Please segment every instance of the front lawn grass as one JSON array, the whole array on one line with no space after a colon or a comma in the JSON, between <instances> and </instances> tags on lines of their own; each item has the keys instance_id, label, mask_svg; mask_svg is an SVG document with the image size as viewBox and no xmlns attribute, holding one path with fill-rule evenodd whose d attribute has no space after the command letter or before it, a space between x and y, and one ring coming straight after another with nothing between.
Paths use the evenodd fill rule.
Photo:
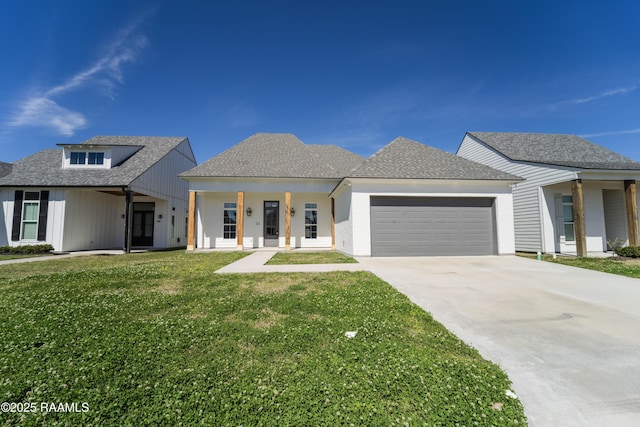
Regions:
<instances>
[{"instance_id":1,"label":"front lawn grass","mask_svg":"<svg viewBox=\"0 0 640 427\"><path fill-rule=\"evenodd\" d=\"M0 413L3 425L395 425L526 425L520 401L504 396L511 383L498 367L482 358L404 296L372 274L340 272L316 274L255 274L215 275L213 271L245 255L238 253L185 254L181 251L69 259L0 266L0 401L19 403L58 403L86 402L89 411L76 413ZM345 331L358 331L354 338L345 338Z\"/></svg>"},{"instance_id":2,"label":"front lawn grass","mask_svg":"<svg viewBox=\"0 0 640 427\"><path fill-rule=\"evenodd\" d=\"M49 253L45 253L43 254L0 254L0 261L24 258L40 257L45 256L49 256L53 255Z\"/></svg>"},{"instance_id":3,"label":"front lawn grass","mask_svg":"<svg viewBox=\"0 0 640 427\"><path fill-rule=\"evenodd\" d=\"M583 257L557 256L555 260L549 255L543 255L542 260L576 267L583 268L635 278L640 278L640 259L629 259L617 257L604 258L596 257ZM518 255L530 258L536 258L536 254L520 253Z\"/></svg>"},{"instance_id":4,"label":"front lawn grass","mask_svg":"<svg viewBox=\"0 0 640 427\"><path fill-rule=\"evenodd\" d=\"M336 251L326 251L322 252L278 252L265 264L270 265L303 264L329 264L352 263L357 263L357 261L353 258Z\"/></svg>"}]
</instances>

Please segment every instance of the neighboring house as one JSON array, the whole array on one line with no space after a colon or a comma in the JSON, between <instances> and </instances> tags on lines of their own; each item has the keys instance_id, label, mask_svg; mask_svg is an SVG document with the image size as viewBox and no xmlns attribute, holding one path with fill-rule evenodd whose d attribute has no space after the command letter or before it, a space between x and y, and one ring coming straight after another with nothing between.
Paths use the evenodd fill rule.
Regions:
<instances>
[{"instance_id":1,"label":"neighboring house","mask_svg":"<svg viewBox=\"0 0 640 427\"><path fill-rule=\"evenodd\" d=\"M333 248L357 256L504 254L514 253L511 185L521 180L517 177L404 138L398 138L367 160L337 146L305 145L293 135L258 133L203 164L180 175L190 183L190 220L188 249L202 248L315 247Z\"/></svg>"},{"instance_id":2,"label":"neighboring house","mask_svg":"<svg viewBox=\"0 0 640 427\"><path fill-rule=\"evenodd\" d=\"M196 162L188 138L151 137L98 136L79 144L57 144L62 148L44 150L12 163L9 174L0 177L0 245L20 245L48 243L57 251L121 248L128 251L133 247L158 248L184 246L186 242L186 224L188 209L188 184L178 178L178 174L195 166Z\"/></svg>"},{"instance_id":3,"label":"neighboring house","mask_svg":"<svg viewBox=\"0 0 640 427\"><path fill-rule=\"evenodd\" d=\"M549 253L568 253L583 256L590 252L599 253L608 251L608 242L638 245L638 230L636 180L640 179L640 163L573 135L509 133L469 132L465 136L456 155L523 177L526 180L516 185L513 189L516 250Z\"/></svg>"}]
</instances>

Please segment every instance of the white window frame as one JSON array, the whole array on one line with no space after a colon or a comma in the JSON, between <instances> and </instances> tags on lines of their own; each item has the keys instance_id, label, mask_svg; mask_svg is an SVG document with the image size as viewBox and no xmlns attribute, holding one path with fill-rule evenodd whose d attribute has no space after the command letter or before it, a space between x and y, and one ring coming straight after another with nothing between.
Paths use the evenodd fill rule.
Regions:
<instances>
[{"instance_id":1,"label":"white window frame","mask_svg":"<svg viewBox=\"0 0 640 427\"><path fill-rule=\"evenodd\" d=\"M312 239L314 240L318 238L318 204L310 202L305 202L305 239ZM309 218L307 215L308 211L312 214L311 218L316 221L312 222L306 222Z\"/></svg>"},{"instance_id":2,"label":"white window frame","mask_svg":"<svg viewBox=\"0 0 640 427\"><path fill-rule=\"evenodd\" d=\"M37 241L38 235L40 204L40 192L28 192L24 191L24 197L22 203L21 219L20 240L25 241ZM31 238L25 237L25 224L35 224L35 236ZM30 206L35 206L36 212L35 219L26 219L27 208L28 204ZM32 196L28 196L30 193Z\"/></svg>"},{"instance_id":3,"label":"white window frame","mask_svg":"<svg viewBox=\"0 0 640 427\"><path fill-rule=\"evenodd\" d=\"M222 235L223 239L228 240L232 240L237 238L237 213L238 215L237 206L237 202L223 202L223 226ZM226 212L231 211L235 212L235 222L226 222L226 218L232 218Z\"/></svg>"},{"instance_id":4,"label":"white window frame","mask_svg":"<svg viewBox=\"0 0 640 427\"><path fill-rule=\"evenodd\" d=\"M575 236L575 225L573 215L573 211L574 207L573 200L571 195L562 195L561 199L562 205L563 229L563 233L565 237L565 243L576 243ZM569 224L573 230L573 239L569 239L566 232L566 228ZM570 218L565 217L565 207L571 207L572 214Z\"/></svg>"}]
</instances>

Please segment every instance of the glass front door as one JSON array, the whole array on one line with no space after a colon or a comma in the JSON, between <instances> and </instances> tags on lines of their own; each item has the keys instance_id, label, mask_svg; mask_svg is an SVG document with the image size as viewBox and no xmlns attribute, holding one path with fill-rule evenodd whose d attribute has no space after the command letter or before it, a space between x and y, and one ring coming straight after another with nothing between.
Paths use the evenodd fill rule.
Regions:
<instances>
[{"instance_id":1,"label":"glass front door","mask_svg":"<svg viewBox=\"0 0 640 427\"><path fill-rule=\"evenodd\" d=\"M279 201L264 201L264 246L278 246L279 228Z\"/></svg>"}]
</instances>

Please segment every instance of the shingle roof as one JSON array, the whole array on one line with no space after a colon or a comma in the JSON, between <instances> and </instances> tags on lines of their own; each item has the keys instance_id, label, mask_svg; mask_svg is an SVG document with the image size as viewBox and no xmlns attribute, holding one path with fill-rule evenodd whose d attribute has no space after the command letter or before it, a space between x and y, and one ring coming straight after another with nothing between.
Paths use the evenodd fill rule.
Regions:
<instances>
[{"instance_id":1,"label":"shingle roof","mask_svg":"<svg viewBox=\"0 0 640 427\"><path fill-rule=\"evenodd\" d=\"M0 161L0 178L1 178L7 175L11 172L12 168L12 164Z\"/></svg>"},{"instance_id":2,"label":"shingle roof","mask_svg":"<svg viewBox=\"0 0 640 427\"><path fill-rule=\"evenodd\" d=\"M11 173L4 177L0 178L0 186L104 186L124 186L128 185L186 139L185 137L137 137L115 136L98 136L85 141L81 144L110 146L117 145L125 145L140 146L141 148L123 162L108 169L62 169L62 149L46 149L24 158L15 162Z\"/></svg>"},{"instance_id":3,"label":"shingle roof","mask_svg":"<svg viewBox=\"0 0 640 427\"><path fill-rule=\"evenodd\" d=\"M371 157L362 165L347 176L357 178L388 178L411 179L448 179L471 180L499 180L520 181L520 178L467 159L457 156L403 137L398 137Z\"/></svg>"},{"instance_id":4,"label":"shingle roof","mask_svg":"<svg viewBox=\"0 0 640 427\"><path fill-rule=\"evenodd\" d=\"M341 178L352 169L363 162L364 158L337 146L321 145L306 145L293 134L263 133L257 133L198 166L181 174L180 177L260 177L283 178Z\"/></svg>"},{"instance_id":5,"label":"shingle roof","mask_svg":"<svg viewBox=\"0 0 640 427\"><path fill-rule=\"evenodd\" d=\"M591 142L575 135L557 134L522 133L474 132L469 132L469 134L512 160L553 165L590 169L640 170L640 163Z\"/></svg>"}]
</instances>

